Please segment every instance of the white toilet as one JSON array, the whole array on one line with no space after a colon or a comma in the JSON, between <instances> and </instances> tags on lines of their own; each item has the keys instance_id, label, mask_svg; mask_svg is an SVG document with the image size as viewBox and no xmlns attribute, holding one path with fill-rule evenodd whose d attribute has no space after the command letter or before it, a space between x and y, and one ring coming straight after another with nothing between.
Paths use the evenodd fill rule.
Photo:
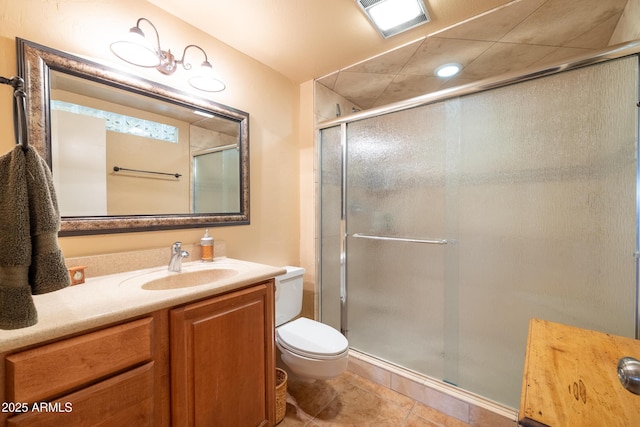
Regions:
<instances>
[{"instance_id":1,"label":"white toilet","mask_svg":"<svg viewBox=\"0 0 640 427\"><path fill-rule=\"evenodd\" d=\"M303 286L303 275L305 271L303 268L286 266L287 272L275 278L276 286L275 306L276 310L276 343L278 350L278 360L280 367L299 379L308 381L318 379L322 380L336 377L346 370L348 361L348 341L340 332L329 326L307 318L301 318L291 321L299 315L302 308Z\"/></svg>"}]
</instances>

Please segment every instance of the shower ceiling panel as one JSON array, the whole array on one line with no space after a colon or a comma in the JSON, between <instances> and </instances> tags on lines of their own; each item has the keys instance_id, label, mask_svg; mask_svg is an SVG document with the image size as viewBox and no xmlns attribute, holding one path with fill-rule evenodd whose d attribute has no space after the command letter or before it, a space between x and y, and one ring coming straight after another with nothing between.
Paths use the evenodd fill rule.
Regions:
<instances>
[{"instance_id":1,"label":"shower ceiling panel","mask_svg":"<svg viewBox=\"0 0 640 427\"><path fill-rule=\"evenodd\" d=\"M318 80L322 84L363 109L385 105L427 93L533 67L551 65L626 41L619 37L616 29L628 0L523 0L514 2L384 54L338 71ZM463 71L454 77L446 79L435 77L434 70L440 65L452 62L463 64Z\"/></svg>"}]
</instances>

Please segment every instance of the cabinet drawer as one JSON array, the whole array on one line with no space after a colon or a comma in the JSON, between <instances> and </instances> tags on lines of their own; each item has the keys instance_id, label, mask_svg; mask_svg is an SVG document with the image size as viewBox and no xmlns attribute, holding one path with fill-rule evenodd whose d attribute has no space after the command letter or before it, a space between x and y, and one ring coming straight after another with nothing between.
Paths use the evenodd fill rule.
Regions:
<instances>
[{"instance_id":1,"label":"cabinet drawer","mask_svg":"<svg viewBox=\"0 0 640 427\"><path fill-rule=\"evenodd\" d=\"M7 356L6 361L6 400L14 402L34 402L60 395L73 389L100 379L151 359L152 353L152 317L127 323Z\"/></svg>"},{"instance_id":2,"label":"cabinet drawer","mask_svg":"<svg viewBox=\"0 0 640 427\"><path fill-rule=\"evenodd\" d=\"M50 426L81 427L99 425L108 425L153 426L153 389L154 385L153 362L147 364L71 394L41 407L37 406L34 411L14 416L7 420L7 427L41 427Z\"/></svg>"}]
</instances>

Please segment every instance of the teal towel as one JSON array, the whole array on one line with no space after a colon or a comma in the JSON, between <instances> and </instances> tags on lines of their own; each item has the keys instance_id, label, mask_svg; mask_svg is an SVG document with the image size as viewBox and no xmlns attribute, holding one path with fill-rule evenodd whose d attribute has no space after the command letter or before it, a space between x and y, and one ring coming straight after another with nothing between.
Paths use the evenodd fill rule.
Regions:
<instances>
[{"instance_id":1,"label":"teal towel","mask_svg":"<svg viewBox=\"0 0 640 427\"><path fill-rule=\"evenodd\" d=\"M25 150L20 146L16 146L12 151L0 157L0 329L16 329L37 324L37 313L31 294L39 294L57 290L69 286L70 280L57 239L57 234L60 224L60 217L49 168L33 148L29 147Z\"/></svg>"}]
</instances>

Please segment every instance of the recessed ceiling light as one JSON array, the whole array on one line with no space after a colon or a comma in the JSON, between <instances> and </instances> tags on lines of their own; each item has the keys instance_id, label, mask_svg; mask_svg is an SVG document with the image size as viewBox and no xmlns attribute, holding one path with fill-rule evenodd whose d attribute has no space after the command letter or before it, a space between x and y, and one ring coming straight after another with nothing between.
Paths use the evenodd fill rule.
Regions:
<instances>
[{"instance_id":1,"label":"recessed ceiling light","mask_svg":"<svg viewBox=\"0 0 640 427\"><path fill-rule=\"evenodd\" d=\"M442 65L435 69L434 74L439 77L445 78L447 77L451 77L459 73L462 68L461 64L454 63L450 63Z\"/></svg>"},{"instance_id":2,"label":"recessed ceiling light","mask_svg":"<svg viewBox=\"0 0 640 427\"><path fill-rule=\"evenodd\" d=\"M423 0L358 0L359 5L376 28L384 38L387 38L407 30L421 24L429 22L430 18Z\"/></svg>"}]
</instances>

